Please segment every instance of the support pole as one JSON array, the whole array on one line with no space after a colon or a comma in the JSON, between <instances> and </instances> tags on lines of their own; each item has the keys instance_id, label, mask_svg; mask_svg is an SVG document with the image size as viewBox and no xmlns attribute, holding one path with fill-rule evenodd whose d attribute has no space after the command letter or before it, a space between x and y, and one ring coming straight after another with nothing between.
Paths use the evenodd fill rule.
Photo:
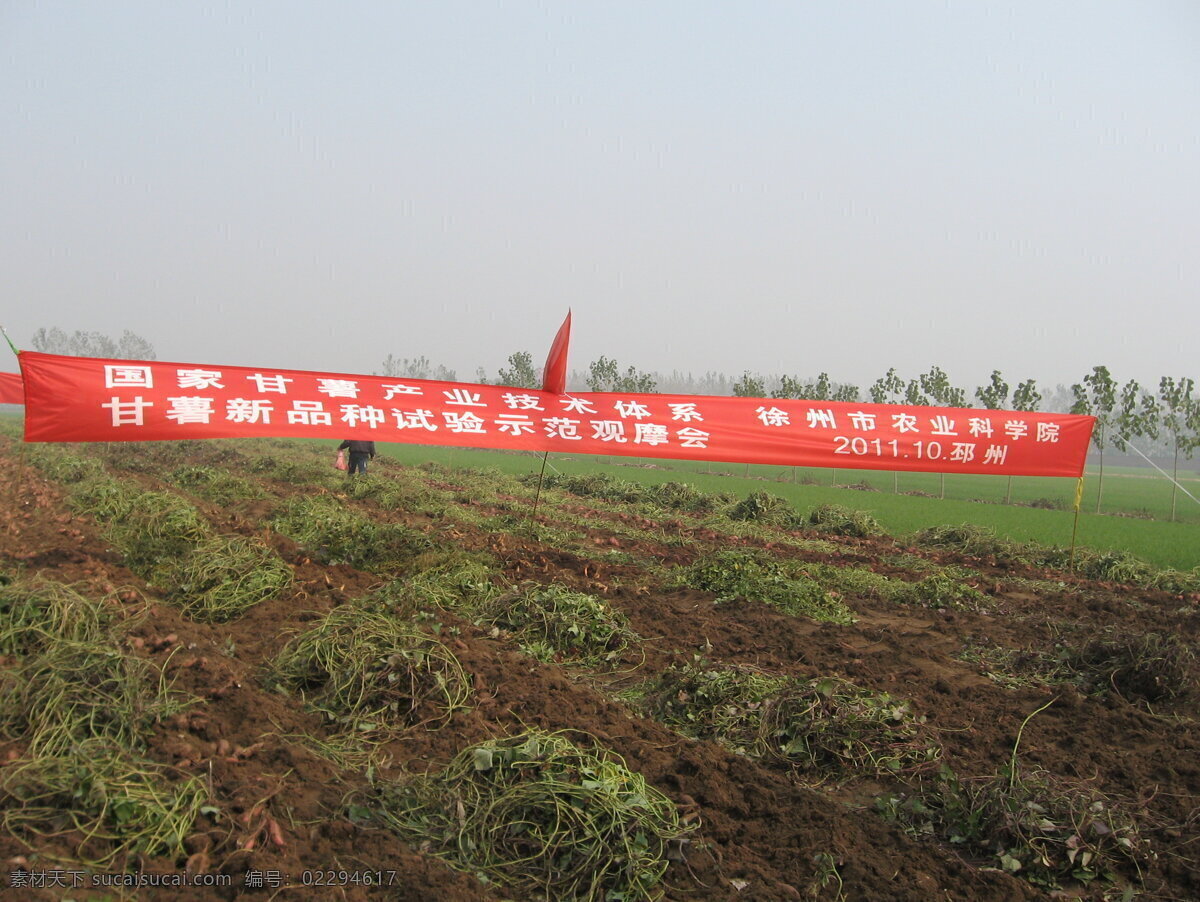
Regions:
<instances>
[{"instance_id":1,"label":"support pole","mask_svg":"<svg viewBox=\"0 0 1200 902\"><path fill-rule=\"evenodd\" d=\"M543 455L542 465L540 470L537 488L535 495L535 500L529 522L531 526L536 518L537 510L539 505L548 456L548 449Z\"/></svg>"},{"instance_id":2,"label":"support pole","mask_svg":"<svg viewBox=\"0 0 1200 902\"><path fill-rule=\"evenodd\" d=\"M19 487L25 473L25 463L26 445L25 441L20 441L18 457L18 473L11 474L13 479L9 503L10 508L15 512L17 508L16 504ZM15 356L19 359L19 351L2 325L0 325L0 332ZM17 530L17 525L15 517L10 528L14 534Z\"/></svg>"},{"instance_id":3,"label":"support pole","mask_svg":"<svg viewBox=\"0 0 1200 902\"><path fill-rule=\"evenodd\" d=\"M1084 477L1080 475L1077 485L1074 503L1074 518L1069 557L1069 568L1073 570L1074 566L1077 533L1082 499L1083 497Z\"/></svg>"},{"instance_id":4,"label":"support pole","mask_svg":"<svg viewBox=\"0 0 1200 902\"><path fill-rule=\"evenodd\" d=\"M3 335L13 353L19 357L19 352L4 328L1 324L0 326L0 331Z\"/></svg>"}]
</instances>

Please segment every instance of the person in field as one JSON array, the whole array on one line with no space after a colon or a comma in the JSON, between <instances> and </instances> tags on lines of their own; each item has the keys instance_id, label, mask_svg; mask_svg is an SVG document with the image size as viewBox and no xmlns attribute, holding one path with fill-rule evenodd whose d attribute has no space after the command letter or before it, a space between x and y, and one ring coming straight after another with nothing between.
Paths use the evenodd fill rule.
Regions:
<instances>
[{"instance_id":1,"label":"person in field","mask_svg":"<svg viewBox=\"0 0 1200 902\"><path fill-rule=\"evenodd\" d=\"M354 475L357 471L365 475L367 471L367 463L369 459L373 459L376 454L375 443L371 441L344 440L339 446L337 450L348 450L349 454L348 475Z\"/></svg>"}]
</instances>

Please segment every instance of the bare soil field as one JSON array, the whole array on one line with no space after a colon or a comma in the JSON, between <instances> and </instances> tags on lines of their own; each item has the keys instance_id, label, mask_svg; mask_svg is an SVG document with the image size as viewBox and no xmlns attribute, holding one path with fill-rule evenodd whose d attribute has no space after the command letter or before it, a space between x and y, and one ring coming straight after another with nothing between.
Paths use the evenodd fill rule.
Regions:
<instances>
[{"instance_id":1,"label":"bare soil field","mask_svg":"<svg viewBox=\"0 0 1200 902\"><path fill-rule=\"evenodd\" d=\"M1200 729L1197 718L1200 593L1187 575L1131 582L1092 579L984 542L899 542L741 500L674 495L614 500L556 485L539 494L531 480L374 460L370 475L349 483L324 451L279 441L34 448L0 437L0 688L9 701L0 716L0 884L9 898L497 900L501 899L874 900L1200 899ZM29 628L47 583L65 586L107 626L98 641L160 696L111 729L99 715L50 723L45 688L65 626ZM121 736L115 760L132 761L160 792L190 799L175 827L137 836L131 801L85 767L96 732ZM527 794L515 822L449 778L453 762L467 760L467 778L503 773L514 786L549 771L547 749L560 739L596 757L556 772L556 789ZM101 887L96 875L224 875L228 886ZM587 848L573 843L616 803L628 804ZM247 555L204 582L196 571L232 549ZM609 619L559 627L565 604ZM62 692L99 683L78 669ZM305 659L303 638L334 637ZM231 592L254 576L258 586L240 603ZM60 761L75 777L51 776Z\"/></svg>"}]
</instances>

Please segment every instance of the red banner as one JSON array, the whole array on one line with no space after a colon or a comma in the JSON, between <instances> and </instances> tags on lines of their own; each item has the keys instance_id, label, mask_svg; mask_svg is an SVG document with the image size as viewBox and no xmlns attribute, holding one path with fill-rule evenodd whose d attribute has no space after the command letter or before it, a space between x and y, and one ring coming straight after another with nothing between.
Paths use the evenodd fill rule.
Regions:
<instances>
[{"instance_id":1,"label":"red banner","mask_svg":"<svg viewBox=\"0 0 1200 902\"><path fill-rule=\"evenodd\" d=\"M21 374L0 372L0 403L7 404L24 404L24 389Z\"/></svg>"},{"instance_id":2,"label":"red banner","mask_svg":"<svg viewBox=\"0 0 1200 902\"><path fill-rule=\"evenodd\" d=\"M255 437L353 438L416 444L755 463L791 466L1076 477L1082 475L1094 417L1032 412L730 397L586 392L559 394L493 385L215 365L71 357L24 351L19 355L25 383L25 440L32 442L137 441Z\"/></svg>"}]
</instances>

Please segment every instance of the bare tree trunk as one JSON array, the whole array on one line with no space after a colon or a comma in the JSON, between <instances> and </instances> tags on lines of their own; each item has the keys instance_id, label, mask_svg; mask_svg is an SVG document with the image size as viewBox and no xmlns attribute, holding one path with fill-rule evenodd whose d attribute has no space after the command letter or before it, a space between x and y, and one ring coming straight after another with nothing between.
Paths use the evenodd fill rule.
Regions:
<instances>
[{"instance_id":1,"label":"bare tree trunk","mask_svg":"<svg viewBox=\"0 0 1200 902\"><path fill-rule=\"evenodd\" d=\"M1174 449L1174 459L1172 477L1172 484L1171 507L1170 522L1175 522L1176 515L1176 511L1178 472L1178 441L1176 438Z\"/></svg>"},{"instance_id":2,"label":"bare tree trunk","mask_svg":"<svg viewBox=\"0 0 1200 902\"><path fill-rule=\"evenodd\" d=\"M1013 477L1011 475L1007 477L1007 484L1004 502L1006 505L1011 503Z\"/></svg>"},{"instance_id":3,"label":"bare tree trunk","mask_svg":"<svg viewBox=\"0 0 1200 902\"><path fill-rule=\"evenodd\" d=\"M1099 467L1098 490L1096 508L1095 512L1098 514L1100 512L1103 486L1103 450L1101 447L1100 452Z\"/></svg>"}]
</instances>

